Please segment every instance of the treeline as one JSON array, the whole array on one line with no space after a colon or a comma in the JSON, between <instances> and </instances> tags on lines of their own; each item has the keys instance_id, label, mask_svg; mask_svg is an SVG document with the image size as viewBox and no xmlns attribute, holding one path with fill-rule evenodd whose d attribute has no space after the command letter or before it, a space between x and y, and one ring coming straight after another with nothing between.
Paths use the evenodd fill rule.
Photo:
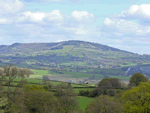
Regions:
<instances>
[{"instance_id":1,"label":"treeline","mask_svg":"<svg viewBox=\"0 0 150 113\"><path fill-rule=\"evenodd\" d=\"M79 105L75 98L78 94L74 93L74 90L70 83L68 83L68 85L62 83L58 85L54 86L53 84L46 82L48 81L43 81L43 83L39 83L38 85L33 84L29 84L27 80L23 78L29 77L29 76L33 72L29 69L22 69L17 67L11 66L5 66L7 67L0 68L0 95L1 105L2 103L1 109L6 113L149 113L150 111L150 83L147 77L146 77L140 73L136 73L131 76L133 77L131 77L128 85L116 78L105 78L101 80L98 84L98 87L97 87L91 91L85 90L87 91L79 91L78 95L83 96L91 97L95 98L95 100L90 102L89 103L86 108L85 111L81 110ZM16 77L20 77L22 78L17 85L17 86L19 86L12 90L10 87ZM7 87L3 88L4 83L2 82L6 81L5 86L7 82Z\"/></svg>"}]
</instances>

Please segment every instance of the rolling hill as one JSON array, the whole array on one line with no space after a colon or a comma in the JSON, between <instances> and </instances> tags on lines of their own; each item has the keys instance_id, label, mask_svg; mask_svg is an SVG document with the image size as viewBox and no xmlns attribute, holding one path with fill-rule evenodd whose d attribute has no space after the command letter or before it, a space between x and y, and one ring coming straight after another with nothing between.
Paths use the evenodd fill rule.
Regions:
<instances>
[{"instance_id":1,"label":"rolling hill","mask_svg":"<svg viewBox=\"0 0 150 113\"><path fill-rule=\"evenodd\" d=\"M67 70L80 72L84 72L85 69L91 69L89 68L100 69L121 69L122 67L126 67L133 66L141 64L150 64L150 55L141 55L126 51L118 49L104 45L96 43L89 42L76 40L72 40L68 41L64 41L56 43L15 43L11 45L0 45L0 65L2 66L8 64L12 64L16 65L20 67L25 67L43 69L57 68Z\"/></svg>"}]
</instances>

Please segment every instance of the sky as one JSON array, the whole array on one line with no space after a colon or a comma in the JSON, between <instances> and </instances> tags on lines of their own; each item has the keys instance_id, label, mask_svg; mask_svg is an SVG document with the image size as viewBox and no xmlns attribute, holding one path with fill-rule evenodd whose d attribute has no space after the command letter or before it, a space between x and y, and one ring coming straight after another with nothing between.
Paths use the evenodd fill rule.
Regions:
<instances>
[{"instance_id":1,"label":"sky","mask_svg":"<svg viewBox=\"0 0 150 113\"><path fill-rule=\"evenodd\" d=\"M45 43L58 42L72 40L79 40L98 43L101 44L135 53L142 54L150 54L150 0L0 0L0 45L10 45L14 43Z\"/></svg>"}]
</instances>

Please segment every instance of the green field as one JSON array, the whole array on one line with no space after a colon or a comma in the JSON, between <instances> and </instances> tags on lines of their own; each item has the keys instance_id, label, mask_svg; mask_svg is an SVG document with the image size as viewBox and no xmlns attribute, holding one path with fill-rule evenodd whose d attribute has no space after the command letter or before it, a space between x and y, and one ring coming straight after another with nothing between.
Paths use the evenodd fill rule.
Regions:
<instances>
[{"instance_id":1,"label":"green field","mask_svg":"<svg viewBox=\"0 0 150 113\"><path fill-rule=\"evenodd\" d=\"M86 106L87 108L88 103L96 99L94 98L85 97L81 96L77 96L76 99L79 103L80 108L83 110L85 110Z\"/></svg>"},{"instance_id":2,"label":"green field","mask_svg":"<svg viewBox=\"0 0 150 113\"><path fill-rule=\"evenodd\" d=\"M44 81L41 79L37 79L29 78L25 78L29 83L34 84L42 83ZM54 86L59 84L62 83L69 84L66 82L56 81L52 81L48 80L47 83L50 83L54 85ZM90 85L84 84L79 84L71 83L72 87L87 87ZM15 78L13 84L16 85L19 83L17 82L21 80L21 78ZM4 81L3 83L5 83ZM8 80L8 77L7 78Z\"/></svg>"},{"instance_id":3,"label":"green field","mask_svg":"<svg viewBox=\"0 0 150 113\"><path fill-rule=\"evenodd\" d=\"M63 72L63 74L68 75L71 77L80 78L85 78L90 77L95 75L96 77L97 78L102 79L105 77L103 75L99 74L83 73L84 72L74 72L64 71L60 71L58 72ZM54 74L59 75L57 74L62 75L58 73L53 71L50 71L49 74Z\"/></svg>"}]
</instances>

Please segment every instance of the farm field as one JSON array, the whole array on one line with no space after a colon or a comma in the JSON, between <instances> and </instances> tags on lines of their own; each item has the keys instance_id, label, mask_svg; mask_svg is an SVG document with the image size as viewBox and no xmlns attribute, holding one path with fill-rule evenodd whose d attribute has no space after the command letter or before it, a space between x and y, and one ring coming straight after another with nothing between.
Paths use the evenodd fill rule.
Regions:
<instances>
[{"instance_id":1,"label":"farm field","mask_svg":"<svg viewBox=\"0 0 150 113\"><path fill-rule=\"evenodd\" d=\"M85 110L85 109L89 102L93 101L94 100L96 99L94 98L85 97L81 96L77 96L76 99L79 103L80 108L83 110Z\"/></svg>"}]
</instances>

